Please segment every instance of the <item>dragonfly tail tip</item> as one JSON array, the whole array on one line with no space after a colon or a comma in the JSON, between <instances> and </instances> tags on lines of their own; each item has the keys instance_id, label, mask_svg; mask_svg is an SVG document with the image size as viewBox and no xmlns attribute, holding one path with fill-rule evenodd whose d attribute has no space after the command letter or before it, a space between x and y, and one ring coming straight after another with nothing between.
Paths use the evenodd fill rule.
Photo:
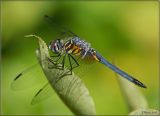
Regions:
<instances>
[{"instance_id":1,"label":"dragonfly tail tip","mask_svg":"<svg viewBox=\"0 0 160 116\"><path fill-rule=\"evenodd\" d=\"M148 87L141 82L137 80L134 80L134 83L139 86L143 88L147 88Z\"/></svg>"}]
</instances>

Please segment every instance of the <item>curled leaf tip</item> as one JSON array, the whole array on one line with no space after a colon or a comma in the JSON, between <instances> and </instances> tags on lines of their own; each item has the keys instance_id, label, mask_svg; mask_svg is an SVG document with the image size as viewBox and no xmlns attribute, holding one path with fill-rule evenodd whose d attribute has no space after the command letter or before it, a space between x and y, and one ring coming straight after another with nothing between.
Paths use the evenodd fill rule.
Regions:
<instances>
[{"instance_id":1,"label":"curled leaf tip","mask_svg":"<svg viewBox=\"0 0 160 116\"><path fill-rule=\"evenodd\" d=\"M136 110L137 109L141 109L139 108L143 109L148 108L148 103L145 97L141 91L137 88L129 83L124 79L122 78L118 78L118 79L120 86L120 87L122 94L123 95L126 102L130 111ZM145 89L145 86L144 87Z\"/></svg>"},{"instance_id":2,"label":"curled leaf tip","mask_svg":"<svg viewBox=\"0 0 160 116\"><path fill-rule=\"evenodd\" d=\"M33 37L35 35L31 34L30 35L26 35L23 37Z\"/></svg>"},{"instance_id":3,"label":"curled leaf tip","mask_svg":"<svg viewBox=\"0 0 160 116\"><path fill-rule=\"evenodd\" d=\"M33 34L29 34L31 35L25 35L24 37L28 38L29 37L41 38Z\"/></svg>"}]
</instances>

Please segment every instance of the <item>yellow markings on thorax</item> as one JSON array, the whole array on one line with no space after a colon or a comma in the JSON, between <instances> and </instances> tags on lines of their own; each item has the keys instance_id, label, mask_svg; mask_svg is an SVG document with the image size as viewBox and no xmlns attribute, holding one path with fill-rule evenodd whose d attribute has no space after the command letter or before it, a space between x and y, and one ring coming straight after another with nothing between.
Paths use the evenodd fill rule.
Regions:
<instances>
[{"instance_id":1,"label":"yellow markings on thorax","mask_svg":"<svg viewBox=\"0 0 160 116\"><path fill-rule=\"evenodd\" d=\"M66 45L65 48L66 50L70 48L72 44L68 44L70 45Z\"/></svg>"},{"instance_id":2,"label":"yellow markings on thorax","mask_svg":"<svg viewBox=\"0 0 160 116\"><path fill-rule=\"evenodd\" d=\"M68 53L73 54L79 55L80 54L81 48L78 46L72 43L66 46L65 47L66 51L68 51Z\"/></svg>"}]
</instances>

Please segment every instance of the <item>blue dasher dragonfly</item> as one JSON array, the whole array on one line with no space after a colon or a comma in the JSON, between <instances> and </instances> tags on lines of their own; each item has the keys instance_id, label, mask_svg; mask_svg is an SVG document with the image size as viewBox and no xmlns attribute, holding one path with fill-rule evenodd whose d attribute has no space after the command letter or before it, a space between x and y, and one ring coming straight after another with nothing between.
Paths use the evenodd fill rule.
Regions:
<instances>
[{"instance_id":1,"label":"blue dasher dragonfly","mask_svg":"<svg viewBox=\"0 0 160 116\"><path fill-rule=\"evenodd\" d=\"M63 71L65 66L70 70L64 74L63 72L61 76L59 77L62 77L57 79L59 79L58 82L61 78L65 78L66 75L72 75L72 73L73 71L81 66L80 61L83 60L87 59L87 60L99 62L103 64L118 74L122 77L135 84L136 85L140 86L138 87L146 88L146 86L141 82L130 75L111 63L107 60L96 50L91 46L91 44L82 39L77 35L72 32L72 31L69 30L61 34L54 40L52 40L48 46L49 49L51 53L51 57L52 57L55 59L49 58L48 59L51 64L54 64L50 66L52 67L47 67L51 69L56 69L61 70L62 73ZM30 69L28 69L17 75L13 82L13 85L25 75L25 73L27 73L32 70ZM48 90L48 83L47 83L37 92L34 98L34 102L36 97L36 100L38 95L38 98L40 94L44 92L46 93L45 90ZM52 55L53 54L55 55Z\"/></svg>"},{"instance_id":2,"label":"blue dasher dragonfly","mask_svg":"<svg viewBox=\"0 0 160 116\"><path fill-rule=\"evenodd\" d=\"M68 57L70 65L71 75L72 73L72 69L78 67L79 65L78 61L73 57L75 56L80 56L81 59L85 59L83 58L87 57L92 60L94 60L103 64L107 67L109 68L123 77L133 83L139 86L140 87L146 88L146 86L141 82L130 75L123 71L119 68L112 64L101 55L95 49L90 46L92 45L84 40L83 40L72 32L69 33L73 34L73 35L71 39L65 41L63 40L58 39L54 40L50 43L49 48L53 53L57 54L58 60L62 55L63 57L62 66L62 70L65 64L65 60L66 56ZM76 66L73 67L71 63L71 59L72 60L75 62Z\"/></svg>"}]
</instances>

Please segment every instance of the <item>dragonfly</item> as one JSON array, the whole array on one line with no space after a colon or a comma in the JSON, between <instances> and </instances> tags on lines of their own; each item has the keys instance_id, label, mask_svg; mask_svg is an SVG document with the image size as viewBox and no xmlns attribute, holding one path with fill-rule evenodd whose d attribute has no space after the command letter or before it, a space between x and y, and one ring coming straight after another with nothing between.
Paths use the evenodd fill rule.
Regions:
<instances>
[{"instance_id":1,"label":"dragonfly","mask_svg":"<svg viewBox=\"0 0 160 116\"><path fill-rule=\"evenodd\" d=\"M113 71L118 74L122 77L133 83L138 86L143 88L147 88L145 84L144 84L115 65L114 65L111 63L105 58L96 50L92 47L90 43L81 38L70 30L68 30L66 31L61 33L57 38L53 40L49 43L48 47L51 53L51 57L53 57L53 59L49 58L48 59L51 64L54 64L47 68L59 70L63 73L64 67L67 67L69 71L58 75L56 75L60 77L58 81L62 78L65 78L66 75L72 75L73 71L81 66L82 66L80 62L86 59L89 61L93 61L98 62L104 65ZM52 93L48 93L46 92L51 92L49 84L48 83L50 82L47 82L35 95L32 101L34 103L36 103L42 100L47 98L47 97L51 96ZM19 82L18 81L22 79L23 81L23 78L27 73L30 77L29 73L35 71L31 69L33 69L35 65L31 67L30 67L23 71L14 78L12 85L15 86L16 86L16 82L21 83L21 81Z\"/></svg>"},{"instance_id":2,"label":"dragonfly","mask_svg":"<svg viewBox=\"0 0 160 116\"><path fill-rule=\"evenodd\" d=\"M76 59L75 60L74 56L79 56L79 58L84 59L86 58L84 57L90 58L88 59L93 60L99 62L103 64L107 67L109 68L118 74L122 77L135 84L136 85L140 86L138 87L146 88L146 85L145 85L141 82L132 76L122 70L116 66L111 63L107 60L97 51L92 47L91 48L91 44L82 39L78 36L76 35L72 32L69 33L73 34L72 38L65 41L60 39L58 39L54 40L50 43L49 48L53 53L57 54L58 59L63 56L62 65L62 69L64 68L65 64L65 60L66 56L68 57L70 66L70 74L72 74L72 70L75 68L80 66L80 65ZM71 63L71 61L74 61L76 65L76 66L73 67Z\"/></svg>"}]
</instances>

